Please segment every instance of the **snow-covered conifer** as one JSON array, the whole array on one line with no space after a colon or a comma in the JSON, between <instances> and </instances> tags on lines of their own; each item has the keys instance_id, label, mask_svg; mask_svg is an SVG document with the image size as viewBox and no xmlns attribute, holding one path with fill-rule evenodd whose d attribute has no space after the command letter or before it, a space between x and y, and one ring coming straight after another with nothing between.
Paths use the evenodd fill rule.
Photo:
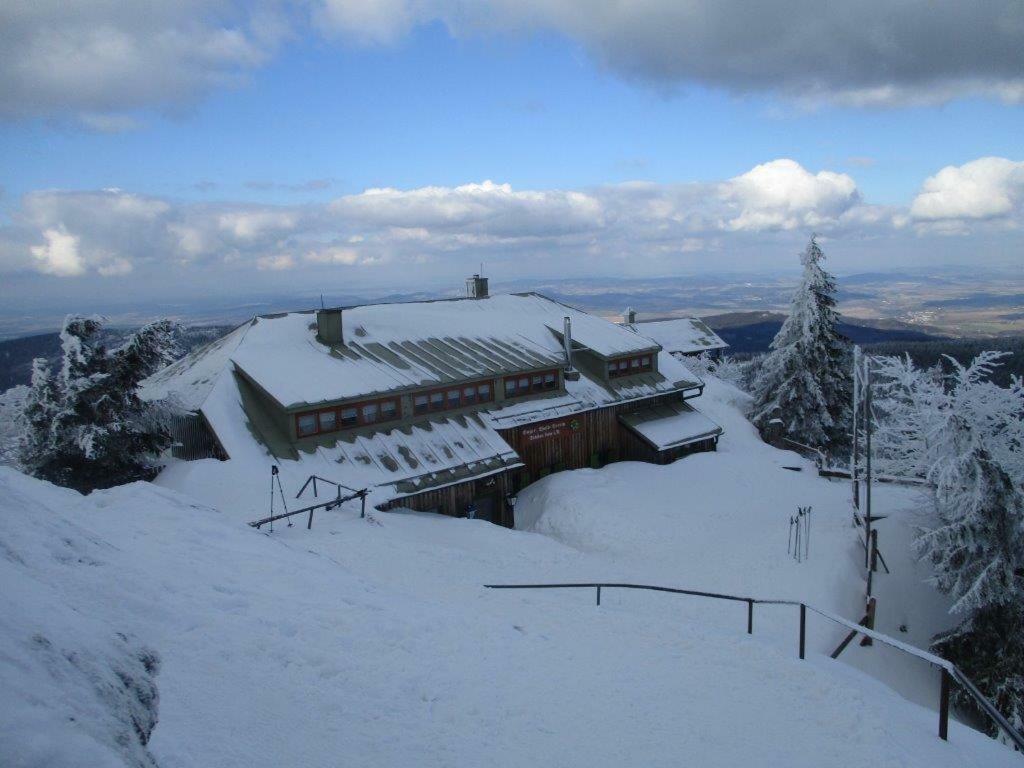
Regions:
<instances>
[{"instance_id":1,"label":"snow-covered conifer","mask_svg":"<svg viewBox=\"0 0 1024 768\"><path fill-rule=\"evenodd\" d=\"M63 359L59 374L51 381L40 368L38 394L30 398L29 425L23 462L32 474L53 482L85 491L152 477L157 469L155 458L169 443L169 435L150 405L140 400L135 392L140 381L173 356L176 327L166 320L146 326L111 353L101 343L102 322L99 318L68 316L61 333Z\"/></svg>"},{"instance_id":2,"label":"snow-covered conifer","mask_svg":"<svg viewBox=\"0 0 1024 768\"><path fill-rule=\"evenodd\" d=\"M848 372L849 344L839 332L835 296L837 289L834 278L820 265L825 255L813 237L802 255L803 277L791 303L790 312L772 343L768 354L763 361L753 387L754 401L751 419L763 430L774 418L782 421L784 434L791 439L829 451L837 449L844 440L845 420L850 398L850 380Z\"/></svg>"}]
</instances>

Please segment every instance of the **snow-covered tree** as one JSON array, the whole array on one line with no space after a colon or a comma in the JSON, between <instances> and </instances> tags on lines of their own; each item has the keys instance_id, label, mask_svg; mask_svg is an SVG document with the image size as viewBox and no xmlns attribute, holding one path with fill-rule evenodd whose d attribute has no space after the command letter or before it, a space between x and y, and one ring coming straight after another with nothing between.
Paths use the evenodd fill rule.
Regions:
<instances>
[{"instance_id":1,"label":"snow-covered tree","mask_svg":"<svg viewBox=\"0 0 1024 768\"><path fill-rule=\"evenodd\" d=\"M959 665L1018 728L1024 725L1024 477L1024 388L1017 377L1005 388L991 382L992 373L1004 353L984 352L967 367L947 357L948 374L936 369L917 370L908 358L883 358L872 361L881 395L875 417L877 444L890 471L926 477L934 489L932 521L915 542L920 552L933 566L935 584L954 599L951 610L963 618L955 628L933 639L934 650ZM957 703L970 709L974 703L959 690Z\"/></svg>"},{"instance_id":2,"label":"snow-covered tree","mask_svg":"<svg viewBox=\"0 0 1024 768\"><path fill-rule=\"evenodd\" d=\"M19 454L20 464L28 471L33 472L45 463L48 456L52 454L54 443L54 433L53 426L58 407L56 383L44 359L36 358L33 363L30 387L24 403L21 418L24 425L24 432L20 437Z\"/></svg>"},{"instance_id":3,"label":"snow-covered tree","mask_svg":"<svg viewBox=\"0 0 1024 768\"><path fill-rule=\"evenodd\" d=\"M163 320L142 328L117 349L109 352L101 342L102 322L99 318L68 316L61 333L62 365L54 377L37 361L26 412L28 427L23 443L22 462L28 472L52 482L85 491L151 477L156 473L155 457L170 444L169 436L154 408L137 397L138 383L162 364L172 359L177 349L175 324Z\"/></svg>"},{"instance_id":4,"label":"snow-covered tree","mask_svg":"<svg viewBox=\"0 0 1024 768\"><path fill-rule=\"evenodd\" d=\"M821 266L824 254L813 237L802 255L803 277L792 300L789 314L773 341L754 382L752 420L763 430L775 419L781 420L784 434L791 439L827 451L834 451L843 443L850 398L849 343L839 332L835 296L837 289L835 279Z\"/></svg>"}]
</instances>

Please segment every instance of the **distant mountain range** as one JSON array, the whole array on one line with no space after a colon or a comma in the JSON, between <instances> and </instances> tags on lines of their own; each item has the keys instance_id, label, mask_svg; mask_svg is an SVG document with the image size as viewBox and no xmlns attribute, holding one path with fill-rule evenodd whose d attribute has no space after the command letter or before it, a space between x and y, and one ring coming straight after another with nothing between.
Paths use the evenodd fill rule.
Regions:
<instances>
[{"instance_id":1,"label":"distant mountain range","mask_svg":"<svg viewBox=\"0 0 1024 768\"><path fill-rule=\"evenodd\" d=\"M786 317L780 313L759 311L755 312L738 312L701 318L729 344L731 353L756 353L766 351ZM840 331L853 342L862 345L885 342L912 342L939 341L949 337L943 335L925 332L916 327L890 320L875 321L859 320L855 322L840 322Z\"/></svg>"}]
</instances>

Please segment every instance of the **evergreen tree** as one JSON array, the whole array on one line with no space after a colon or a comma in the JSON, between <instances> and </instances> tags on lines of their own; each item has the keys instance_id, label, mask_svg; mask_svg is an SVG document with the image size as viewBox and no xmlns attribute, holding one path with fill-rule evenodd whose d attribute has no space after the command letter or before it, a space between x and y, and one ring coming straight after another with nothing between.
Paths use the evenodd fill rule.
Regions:
<instances>
[{"instance_id":1,"label":"evergreen tree","mask_svg":"<svg viewBox=\"0 0 1024 768\"><path fill-rule=\"evenodd\" d=\"M53 451L54 439L53 423L57 410L57 395L56 384L44 358L35 358L33 362L30 389L23 406L23 419L25 431L21 436L18 448L21 465L30 473L35 474Z\"/></svg>"},{"instance_id":2,"label":"evergreen tree","mask_svg":"<svg viewBox=\"0 0 1024 768\"><path fill-rule=\"evenodd\" d=\"M155 407L140 400L136 393L139 382L173 357L177 350L175 325L165 320L141 328L123 346L110 352L101 343L101 319L68 316L61 333L63 361L58 375L53 380L40 364L26 410L29 427L23 446L23 463L31 474L55 483L85 491L153 477L158 469L153 460L170 442L170 438Z\"/></svg>"},{"instance_id":3,"label":"evergreen tree","mask_svg":"<svg viewBox=\"0 0 1024 768\"><path fill-rule=\"evenodd\" d=\"M878 448L895 471L927 477L934 489L933 521L915 541L919 551L933 566L935 584L953 599L952 611L962 617L957 627L934 638L932 649L957 664L1019 729L1024 723L1024 485L1024 385L1014 376L1007 388L992 383L992 372L1005 353L983 352L968 367L946 357L949 374L939 369L920 370L908 358L876 358L880 409L876 413ZM971 710L973 701L959 689L953 692L958 704Z\"/></svg>"},{"instance_id":4,"label":"evergreen tree","mask_svg":"<svg viewBox=\"0 0 1024 768\"><path fill-rule=\"evenodd\" d=\"M848 373L849 343L839 332L835 295L837 290L835 279L820 265L825 256L813 236L801 257L804 275L792 300L789 314L772 343L754 383L752 419L763 432L774 419L781 419L784 434L794 440L833 453L845 440L844 430L850 399L850 381Z\"/></svg>"},{"instance_id":5,"label":"evergreen tree","mask_svg":"<svg viewBox=\"0 0 1024 768\"><path fill-rule=\"evenodd\" d=\"M941 456L928 474L935 483L938 526L919 537L917 544L934 566L936 585L955 599L951 610L965 617L957 627L936 637L932 649L959 665L1018 730L1024 725L1024 495L1018 485L989 453L983 437L960 415L952 414L936 450ZM974 709L973 700L958 688L955 694L958 705Z\"/></svg>"}]
</instances>

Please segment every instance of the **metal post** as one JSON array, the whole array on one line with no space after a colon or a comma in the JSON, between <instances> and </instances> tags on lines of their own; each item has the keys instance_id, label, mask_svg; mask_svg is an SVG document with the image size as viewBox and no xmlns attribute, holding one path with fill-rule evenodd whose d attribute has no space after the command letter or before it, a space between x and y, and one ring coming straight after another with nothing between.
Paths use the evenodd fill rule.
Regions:
<instances>
[{"instance_id":1,"label":"metal post","mask_svg":"<svg viewBox=\"0 0 1024 768\"><path fill-rule=\"evenodd\" d=\"M365 490L360 493L361 503L361 513L360 517L365 519L365 506L366 494Z\"/></svg>"},{"instance_id":2,"label":"metal post","mask_svg":"<svg viewBox=\"0 0 1024 768\"><path fill-rule=\"evenodd\" d=\"M802 603L800 605L800 622L799 645L799 658L804 660L805 656L806 617L806 605Z\"/></svg>"},{"instance_id":3,"label":"metal post","mask_svg":"<svg viewBox=\"0 0 1024 768\"><path fill-rule=\"evenodd\" d=\"M752 635L753 617L753 610L754 602L752 599L748 599L747 614L747 633Z\"/></svg>"},{"instance_id":4,"label":"metal post","mask_svg":"<svg viewBox=\"0 0 1024 768\"><path fill-rule=\"evenodd\" d=\"M878 547L878 533L877 529L871 530L871 550L870 571L875 572L877 569Z\"/></svg>"},{"instance_id":5,"label":"metal post","mask_svg":"<svg viewBox=\"0 0 1024 768\"><path fill-rule=\"evenodd\" d=\"M313 515L313 508L311 507L309 512L309 516L307 526L307 530L310 530L312 525Z\"/></svg>"},{"instance_id":6,"label":"metal post","mask_svg":"<svg viewBox=\"0 0 1024 768\"><path fill-rule=\"evenodd\" d=\"M852 442L851 473L854 509L859 509L859 478L858 474L859 450L859 428L858 424L859 398L859 360L860 350L859 346L855 346L853 352L853 399L852 422Z\"/></svg>"},{"instance_id":7,"label":"metal post","mask_svg":"<svg viewBox=\"0 0 1024 768\"><path fill-rule=\"evenodd\" d=\"M941 673L939 710L939 737L944 740L948 740L949 701L950 687L950 676L947 668L942 668Z\"/></svg>"},{"instance_id":8,"label":"metal post","mask_svg":"<svg viewBox=\"0 0 1024 768\"><path fill-rule=\"evenodd\" d=\"M597 584L596 589L596 605L600 607L601 601L601 586Z\"/></svg>"},{"instance_id":9,"label":"metal post","mask_svg":"<svg viewBox=\"0 0 1024 768\"><path fill-rule=\"evenodd\" d=\"M314 496L316 499L318 495L317 490L317 479L315 475L312 478L312 482L313 488Z\"/></svg>"},{"instance_id":10,"label":"metal post","mask_svg":"<svg viewBox=\"0 0 1024 768\"><path fill-rule=\"evenodd\" d=\"M872 431L872 390L870 358L866 358L865 423L865 457L866 463L865 490L866 516L865 520L867 536L869 540L872 528L872 507L871 503L872 477L872 449L871 445ZM870 563L868 547L865 552L865 567L869 567Z\"/></svg>"}]
</instances>

